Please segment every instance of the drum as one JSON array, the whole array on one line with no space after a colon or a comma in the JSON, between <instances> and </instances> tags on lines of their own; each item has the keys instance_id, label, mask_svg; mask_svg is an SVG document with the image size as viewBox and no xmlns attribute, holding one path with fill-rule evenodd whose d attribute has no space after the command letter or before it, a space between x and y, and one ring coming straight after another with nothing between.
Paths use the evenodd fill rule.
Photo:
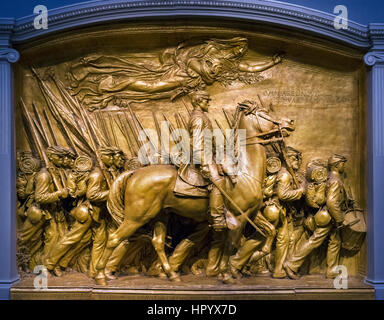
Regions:
<instances>
[{"instance_id":1,"label":"drum","mask_svg":"<svg viewBox=\"0 0 384 320\"><path fill-rule=\"evenodd\" d=\"M351 209L345 213L345 219L344 224L348 226L341 229L342 248L351 251L359 251L364 240L366 232L366 224L364 214L364 212L360 210L355 210ZM354 223L357 219L359 221Z\"/></svg>"}]
</instances>

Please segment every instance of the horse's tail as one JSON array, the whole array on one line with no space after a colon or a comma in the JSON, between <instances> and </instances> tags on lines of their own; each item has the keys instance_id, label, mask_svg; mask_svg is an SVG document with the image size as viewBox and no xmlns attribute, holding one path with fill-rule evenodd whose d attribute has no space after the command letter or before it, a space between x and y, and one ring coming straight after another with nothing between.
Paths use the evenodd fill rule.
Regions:
<instances>
[{"instance_id":1,"label":"horse's tail","mask_svg":"<svg viewBox=\"0 0 384 320\"><path fill-rule=\"evenodd\" d=\"M109 212L113 219L117 224L118 226L122 224L124 220L124 201L125 193L127 182L134 172L134 171L130 170L122 173L111 185L107 202L107 207Z\"/></svg>"}]
</instances>

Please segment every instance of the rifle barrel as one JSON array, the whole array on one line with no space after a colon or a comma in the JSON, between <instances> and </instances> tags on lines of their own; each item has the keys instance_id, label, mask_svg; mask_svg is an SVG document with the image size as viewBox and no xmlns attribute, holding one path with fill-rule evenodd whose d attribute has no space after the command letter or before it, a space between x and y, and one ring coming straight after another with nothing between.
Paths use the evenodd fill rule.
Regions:
<instances>
[{"instance_id":1,"label":"rifle barrel","mask_svg":"<svg viewBox=\"0 0 384 320\"><path fill-rule=\"evenodd\" d=\"M58 180L56 175L53 171L50 165L48 158L46 154L39 136L34 125L31 117L29 113L23 100L21 98L21 106L27 120L30 129L32 133L33 137L32 137L38 150L38 152L42 160L43 160L48 171L51 175L53 180L53 182L57 190L61 190L63 188L62 187Z\"/></svg>"}]
</instances>

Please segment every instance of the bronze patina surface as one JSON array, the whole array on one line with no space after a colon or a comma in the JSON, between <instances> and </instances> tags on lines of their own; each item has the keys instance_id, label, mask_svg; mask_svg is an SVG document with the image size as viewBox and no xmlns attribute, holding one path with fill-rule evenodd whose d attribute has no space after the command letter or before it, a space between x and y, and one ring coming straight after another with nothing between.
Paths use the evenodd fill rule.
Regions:
<instances>
[{"instance_id":1,"label":"bronze patina surface","mask_svg":"<svg viewBox=\"0 0 384 320\"><path fill-rule=\"evenodd\" d=\"M84 298L95 298L96 287L89 287L89 282L120 288L126 286L128 276L118 276L126 271L152 276L166 276L171 280L182 281L183 295L206 295L197 289L195 279L205 274L214 278L205 280L219 292L216 296L225 298L229 291L220 288L219 283L231 284L231 292L247 298L243 290L257 290L250 297L266 297L268 291L281 290L280 297L306 297L313 290L332 296L330 285L339 272L335 267L343 265L358 289L365 268L365 131L365 74L361 61L363 53L326 40L268 26L225 22L218 28L214 21L192 20L187 26L182 20L170 22L150 22L120 23L72 31L20 46L22 57L15 72L16 104L15 113L18 160L18 261L20 269L28 273L42 265L61 280L50 278L50 283L80 288L70 279L84 281ZM239 172L231 173L233 162L219 163L214 150L211 163L204 158L204 136L205 129L232 130L235 136L245 128L245 153L235 150L243 166ZM180 155L175 146L183 142L173 129L183 129L195 142L186 143L201 161L193 166L180 163ZM171 152L162 150L164 141L159 140L165 122ZM22 293L27 284L23 280L12 293L14 298L28 297ZM149 277L144 280L148 287L156 288L159 279ZM104 297L119 297L117 291L100 289ZM153 153L148 157L138 154L146 144ZM132 293L131 298L143 297L149 293ZM310 289L301 296L300 288L307 284ZM70 268L82 274L64 272Z\"/></svg>"}]
</instances>

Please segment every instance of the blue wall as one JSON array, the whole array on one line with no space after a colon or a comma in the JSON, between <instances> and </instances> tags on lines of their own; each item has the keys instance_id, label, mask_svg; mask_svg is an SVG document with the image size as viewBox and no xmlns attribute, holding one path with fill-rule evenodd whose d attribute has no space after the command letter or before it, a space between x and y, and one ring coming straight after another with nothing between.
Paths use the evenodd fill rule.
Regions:
<instances>
[{"instance_id":1,"label":"blue wall","mask_svg":"<svg viewBox=\"0 0 384 320\"><path fill-rule=\"evenodd\" d=\"M350 20L366 25L369 23L384 21L384 0L285 0L284 2L295 4L330 13L333 13L333 8L337 5L341 4L346 6L348 10ZM0 0L0 17L9 17L18 18L31 15L33 14L33 10L36 5L45 5L49 9L65 6L81 2L81 0ZM252 2L252 0L244 0L242 1Z\"/></svg>"}]
</instances>

